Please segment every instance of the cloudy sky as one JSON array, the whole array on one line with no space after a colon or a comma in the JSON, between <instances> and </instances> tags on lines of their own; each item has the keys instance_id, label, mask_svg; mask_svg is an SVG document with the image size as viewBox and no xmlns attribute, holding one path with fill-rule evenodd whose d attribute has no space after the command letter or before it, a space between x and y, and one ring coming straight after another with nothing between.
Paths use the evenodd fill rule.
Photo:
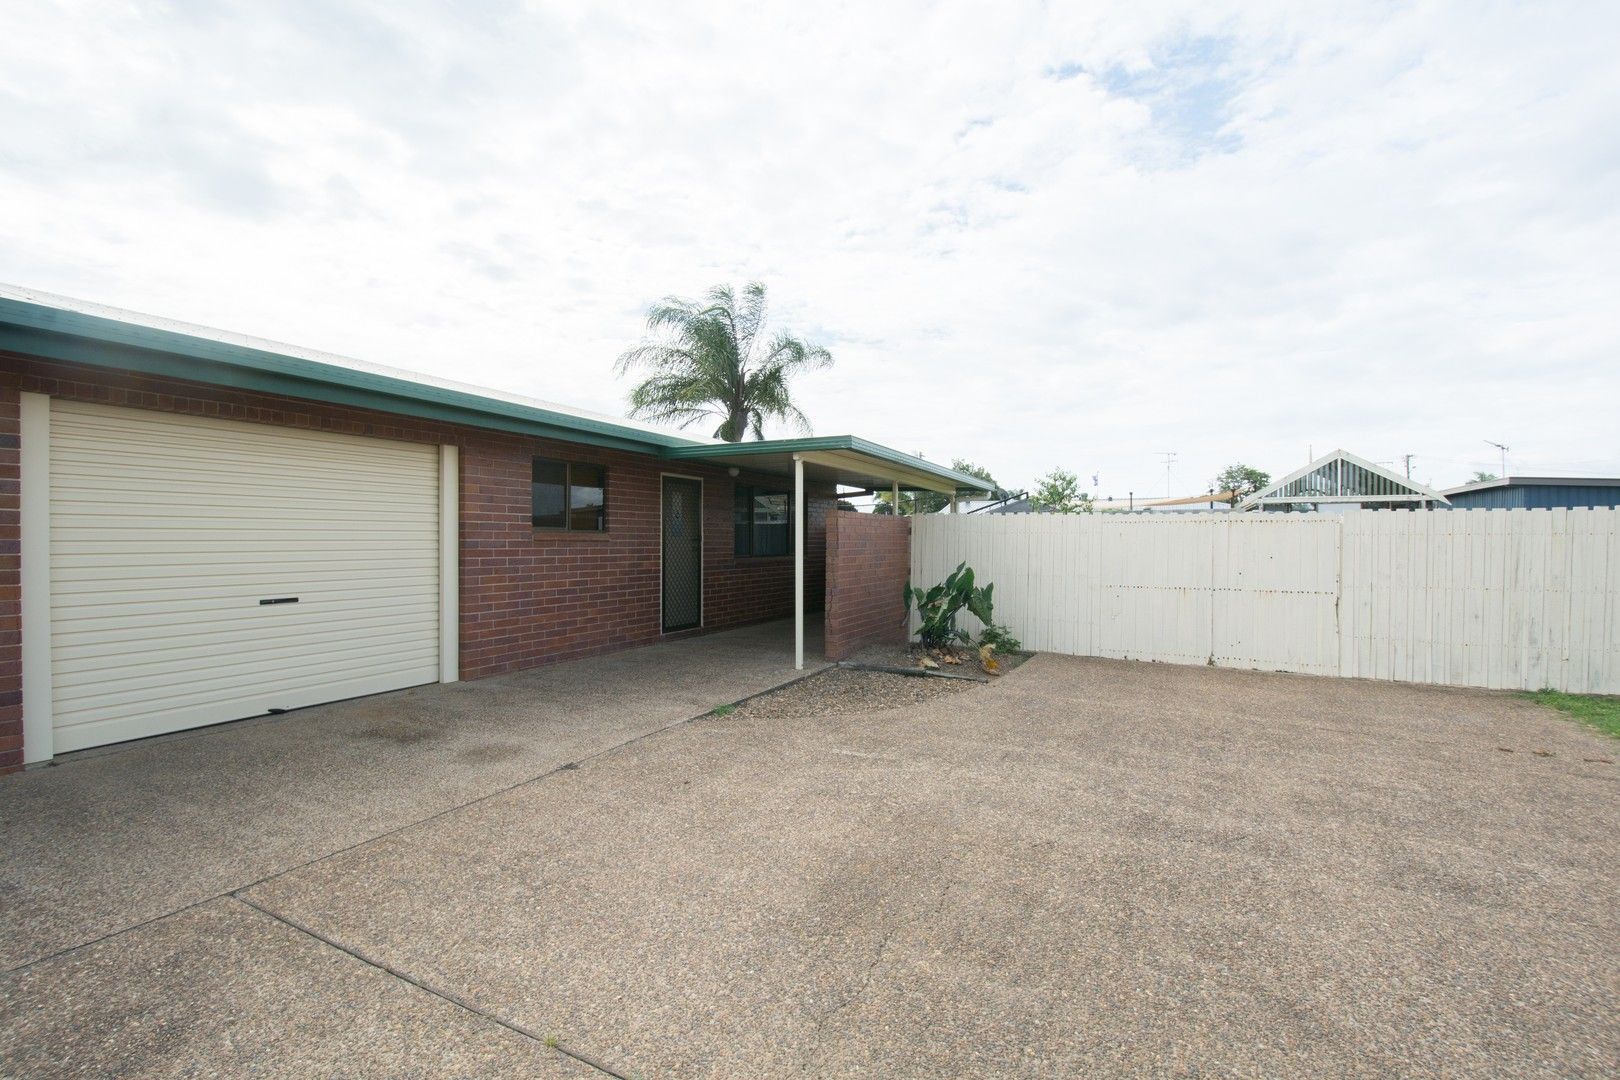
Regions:
<instances>
[{"instance_id":1,"label":"cloudy sky","mask_svg":"<svg viewBox=\"0 0 1620 1080\"><path fill-rule=\"evenodd\" d=\"M756 278L768 282L778 320L834 350L836 368L804 379L799 395L819 434L855 433L939 460L966 456L1015 486L1061 464L1106 495L1165 492L1164 450L1177 453L1169 483L1178 494L1201 491L1221 465L1240 460L1280 474L1337 445L1446 486L1499 463L1488 439L1510 445L1510 472L1620 473L1620 10L1613 3L1308 5L1296 3L691 4L308 2L33 2L9 6L0 46L0 280L620 414L625 388L611 361L638 337L648 301Z\"/></svg>"}]
</instances>

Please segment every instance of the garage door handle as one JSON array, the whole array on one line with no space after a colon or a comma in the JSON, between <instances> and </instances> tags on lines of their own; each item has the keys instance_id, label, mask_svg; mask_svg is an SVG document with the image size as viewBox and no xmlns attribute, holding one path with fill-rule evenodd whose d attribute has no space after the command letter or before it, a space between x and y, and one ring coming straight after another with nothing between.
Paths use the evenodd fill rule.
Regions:
<instances>
[{"instance_id":1,"label":"garage door handle","mask_svg":"<svg viewBox=\"0 0 1620 1080\"><path fill-rule=\"evenodd\" d=\"M278 598L269 598L261 599L257 602L262 606L285 604L290 604L299 602L299 597L280 597Z\"/></svg>"}]
</instances>

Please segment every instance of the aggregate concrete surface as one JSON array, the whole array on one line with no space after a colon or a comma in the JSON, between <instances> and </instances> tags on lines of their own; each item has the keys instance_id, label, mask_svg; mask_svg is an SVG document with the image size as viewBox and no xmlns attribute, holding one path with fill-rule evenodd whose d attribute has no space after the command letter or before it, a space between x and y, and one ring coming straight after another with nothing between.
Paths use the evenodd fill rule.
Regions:
<instances>
[{"instance_id":1,"label":"aggregate concrete surface","mask_svg":"<svg viewBox=\"0 0 1620 1080\"><path fill-rule=\"evenodd\" d=\"M0 972L240 887L477 799L791 678L791 624L778 622L464 683L425 686L71 755L60 764L0 778Z\"/></svg>"},{"instance_id":2,"label":"aggregate concrete surface","mask_svg":"<svg viewBox=\"0 0 1620 1080\"><path fill-rule=\"evenodd\" d=\"M228 897L211 901L29 969L0 985L0 1017L4 1023L4 1068L6 1075L137 1077L165 1076L530 1077L545 1080L583 1080L603 1074L538 1042L457 1007Z\"/></svg>"},{"instance_id":3,"label":"aggregate concrete surface","mask_svg":"<svg viewBox=\"0 0 1620 1080\"><path fill-rule=\"evenodd\" d=\"M894 710L782 719L739 713L681 724L126 932L40 960L0 980L0 1063L43 1062L42 1075L183 1075L232 1070L218 1010L228 1008L258 1044L280 1052L313 1023L315 1055L351 1034L359 1053L388 1056L420 1041L419 1075L496 1074L543 1050L536 1033L620 1075L649 1077L1190 1075L1605 1076L1620 1072L1620 912L1620 757L1616 744L1510 694L1039 655L1000 681ZM545 1068L587 1067L553 1050ZM297 986L321 1004L299 1012Z\"/></svg>"}]
</instances>

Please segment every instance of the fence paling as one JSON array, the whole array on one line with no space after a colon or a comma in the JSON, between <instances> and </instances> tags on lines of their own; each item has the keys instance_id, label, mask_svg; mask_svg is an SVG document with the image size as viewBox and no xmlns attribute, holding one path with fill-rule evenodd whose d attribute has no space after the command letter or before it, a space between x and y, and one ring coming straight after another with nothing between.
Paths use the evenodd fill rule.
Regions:
<instances>
[{"instance_id":1,"label":"fence paling","mask_svg":"<svg viewBox=\"0 0 1620 1080\"><path fill-rule=\"evenodd\" d=\"M915 582L938 582L959 562L969 562L981 582L995 582L997 615L1032 649L1073 654L1487 687L1620 693L1620 509L1555 510L1353 511L1340 514L1233 514L1169 518L1113 515L928 515L914 519L911 574Z\"/></svg>"}]
</instances>

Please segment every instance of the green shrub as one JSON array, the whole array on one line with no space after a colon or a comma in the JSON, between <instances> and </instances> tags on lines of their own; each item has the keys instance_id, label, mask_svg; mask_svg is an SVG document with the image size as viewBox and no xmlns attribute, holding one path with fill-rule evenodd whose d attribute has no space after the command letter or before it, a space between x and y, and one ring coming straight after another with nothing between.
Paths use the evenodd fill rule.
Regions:
<instances>
[{"instance_id":1,"label":"green shrub","mask_svg":"<svg viewBox=\"0 0 1620 1080\"><path fill-rule=\"evenodd\" d=\"M991 587L975 588L973 571L963 562L944 581L926 590L906 583L904 593L907 615L915 603L921 622L917 637L928 648L942 648L956 641L969 643L972 637L956 626L956 619L963 607L977 614L976 608L988 610L986 603Z\"/></svg>"},{"instance_id":2,"label":"green shrub","mask_svg":"<svg viewBox=\"0 0 1620 1080\"><path fill-rule=\"evenodd\" d=\"M997 651L1003 653L1018 652L1022 650L1022 644L1020 639L1016 638L1006 626L991 622L986 625L980 637L980 643L990 645Z\"/></svg>"},{"instance_id":3,"label":"green shrub","mask_svg":"<svg viewBox=\"0 0 1620 1080\"><path fill-rule=\"evenodd\" d=\"M914 602L921 621L917 635L922 644L930 648L943 648L955 642L972 644L971 636L955 624L964 607L986 627L982 642L1006 651L1018 650L1020 644L1006 628L995 623L993 616L993 584L975 586L974 573L963 561L943 582L925 590L907 583L904 594L908 618Z\"/></svg>"}]
</instances>

